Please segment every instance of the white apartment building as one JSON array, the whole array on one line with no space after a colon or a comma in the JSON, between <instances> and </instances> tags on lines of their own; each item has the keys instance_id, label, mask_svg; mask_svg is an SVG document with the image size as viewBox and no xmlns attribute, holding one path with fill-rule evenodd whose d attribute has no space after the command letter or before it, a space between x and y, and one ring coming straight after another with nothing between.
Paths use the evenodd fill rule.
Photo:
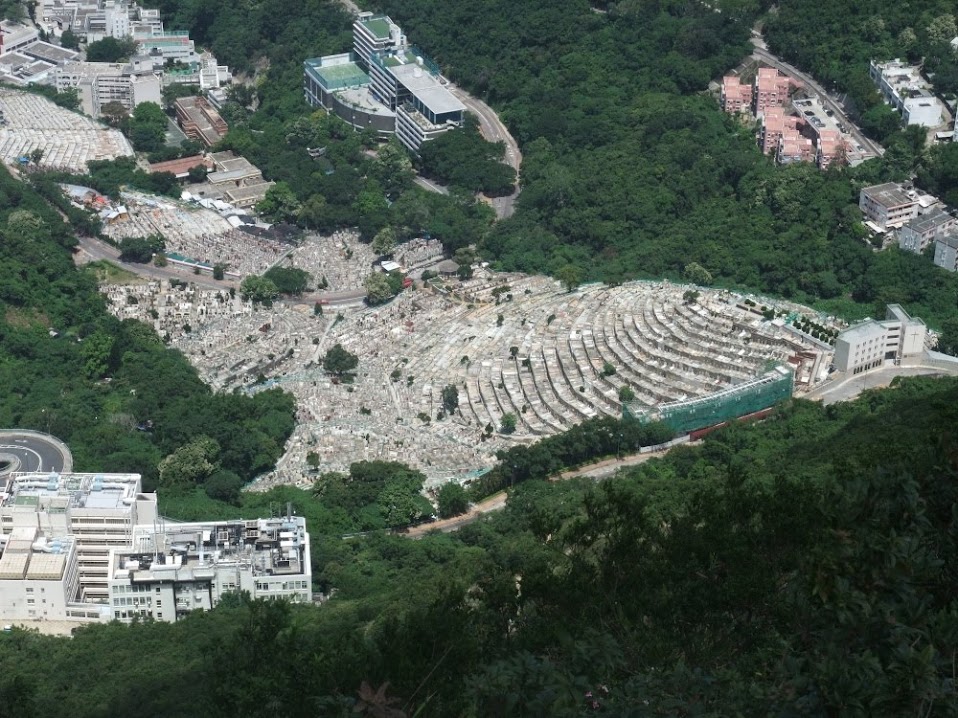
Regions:
<instances>
[{"instance_id":1,"label":"white apartment building","mask_svg":"<svg viewBox=\"0 0 958 718\"><path fill-rule=\"evenodd\" d=\"M902 120L905 125L918 125L926 127L935 127L942 123L942 103L934 95L929 84L922 77L918 67L908 65L896 59L885 63L870 62L869 72L870 76L877 86L884 100L902 114Z\"/></svg>"},{"instance_id":2,"label":"white apartment building","mask_svg":"<svg viewBox=\"0 0 958 718\"><path fill-rule=\"evenodd\" d=\"M953 272L958 271L958 232L953 230L935 239L934 264L948 271Z\"/></svg>"},{"instance_id":3,"label":"white apartment building","mask_svg":"<svg viewBox=\"0 0 958 718\"><path fill-rule=\"evenodd\" d=\"M907 191L894 182L880 185L863 188L860 193L859 207L865 215L867 220L873 223L879 230L884 231L890 228L899 227L918 216L920 204L915 191Z\"/></svg>"},{"instance_id":4,"label":"white apartment building","mask_svg":"<svg viewBox=\"0 0 958 718\"><path fill-rule=\"evenodd\" d=\"M141 618L172 622L195 610L210 610L228 592L247 591L255 598L276 598L306 603L311 600L311 571L309 538L303 517L288 515L282 518L185 523L163 522L162 526L139 526L135 531L129 548L114 550L111 555L110 603L113 619L126 622Z\"/></svg>"},{"instance_id":5,"label":"white apartment building","mask_svg":"<svg viewBox=\"0 0 958 718\"><path fill-rule=\"evenodd\" d=\"M901 306L896 304L887 306L886 318L880 321L867 320L840 333L836 339L834 363L837 370L848 373L855 374L882 366L887 361L899 362L903 357L918 355L924 352L927 330L923 321L909 316Z\"/></svg>"},{"instance_id":6,"label":"white apartment building","mask_svg":"<svg viewBox=\"0 0 958 718\"><path fill-rule=\"evenodd\" d=\"M76 546L76 561L79 581L77 599L83 602L107 601L108 592L110 549L129 546L134 527L139 523L152 523L157 517L156 495L142 493L140 476L136 474L45 474L14 474L7 478L0 494L0 537L12 535L15 530L27 529L37 531L49 540L71 538Z\"/></svg>"},{"instance_id":7,"label":"white apartment building","mask_svg":"<svg viewBox=\"0 0 958 718\"><path fill-rule=\"evenodd\" d=\"M391 51L400 51L407 45L406 38L399 26L386 16L377 16L370 12L361 12L353 23L354 45L354 51L362 65L369 66L373 54Z\"/></svg>"},{"instance_id":8,"label":"white apartment building","mask_svg":"<svg viewBox=\"0 0 958 718\"><path fill-rule=\"evenodd\" d=\"M942 235L955 226L958 221L955 217L938 208L934 208L930 212L920 215L904 224L898 231L899 249L920 254L938 237Z\"/></svg>"},{"instance_id":9,"label":"white apartment building","mask_svg":"<svg viewBox=\"0 0 958 718\"><path fill-rule=\"evenodd\" d=\"M180 523L158 518L156 494L142 494L139 474L26 474L4 476L0 498L0 620L131 621L138 616L173 622L191 610L209 610L228 592L246 591L256 598L275 598L305 603L312 600L311 554L305 519L289 514L278 518Z\"/></svg>"},{"instance_id":10,"label":"white apartment building","mask_svg":"<svg viewBox=\"0 0 958 718\"><path fill-rule=\"evenodd\" d=\"M131 111L142 102L162 103L162 84L160 76L153 71L152 60L137 55L128 63L82 62L68 63L53 70L53 83L59 92L75 87L79 90L81 109L87 114L94 117L100 116L103 106L109 102L119 102Z\"/></svg>"}]
</instances>

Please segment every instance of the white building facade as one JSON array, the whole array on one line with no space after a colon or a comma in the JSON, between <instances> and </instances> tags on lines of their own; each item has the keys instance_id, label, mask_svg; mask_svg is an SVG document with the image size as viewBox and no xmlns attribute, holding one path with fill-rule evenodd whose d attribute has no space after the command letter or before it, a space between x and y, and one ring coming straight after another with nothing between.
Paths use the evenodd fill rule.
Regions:
<instances>
[{"instance_id":1,"label":"white building facade","mask_svg":"<svg viewBox=\"0 0 958 718\"><path fill-rule=\"evenodd\" d=\"M860 192L859 207L867 219L873 223L882 230L899 227L918 216L919 210L919 201L915 192L906 190L896 183L888 183L864 188Z\"/></svg>"},{"instance_id":2,"label":"white building facade","mask_svg":"<svg viewBox=\"0 0 958 718\"><path fill-rule=\"evenodd\" d=\"M920 355L925 351L926 327L922 320L910 317L900 305L888 305L886 318L880 321L868 320L841 332L836 339L834 362L836 369L842 372L856 374L882 366L886 361L899 362L905 357Z\"/></svg>"},{"instance_id":3,"label":"white building facade","mask_svg":"<svg viewBox=\"0 0 958 718\"><path fill-rule=\"evenodd\" d=\"M934 264L939 267L951 272L958 272L958 232L949 232L935 240Z\"/></svg>"},{"instance_id":4,"label":"white building facade","mask_svg":"<svg viewBox=\"0 0 958 718\"><path fill-rule=\"evenodd\" d=\"M311 572L309 538L303 517L288 516L269 519L184 523L165 522L161 527L141 526L135 531L130 548L113 551L111 561L110 601L113 619L126 622L151 616L154 620L175 621L193 610L210 610L228 593L245 590L255 598L273 598L302 603L311 602Z\"/></svg>"}]
</instances>

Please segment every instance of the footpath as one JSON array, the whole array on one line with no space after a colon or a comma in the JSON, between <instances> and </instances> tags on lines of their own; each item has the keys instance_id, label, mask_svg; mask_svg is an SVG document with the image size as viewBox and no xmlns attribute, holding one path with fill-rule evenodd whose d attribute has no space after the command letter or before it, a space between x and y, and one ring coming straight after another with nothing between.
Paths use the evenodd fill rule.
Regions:
<instances>
[{"instance_id":1,"label":"footpath","mask_svg":"<svg viewBox=\"0 0 958 718\"><path fill-rule=\"evenodd\" d=\"M475 522L483 515L504 508L508 499L506 491L501 491L473 505L466 513L458 516L412 527L402 535L411 538L419 538L432 531L448 533ZM641 464L653 458L664 456L672 447L657 451L631 454L618 458L611 458L559 473L548 480L554 482L579 477L601 480L612 475L620 469Z\"/></svg>"}]
</instances>

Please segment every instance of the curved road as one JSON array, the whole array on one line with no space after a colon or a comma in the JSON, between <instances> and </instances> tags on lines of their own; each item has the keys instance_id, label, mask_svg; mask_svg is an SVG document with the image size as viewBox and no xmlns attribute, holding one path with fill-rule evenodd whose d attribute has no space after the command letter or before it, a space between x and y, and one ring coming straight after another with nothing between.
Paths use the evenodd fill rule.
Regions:
<instances>
[{"instance_id":1,"label":"curved road","mask_svg":"<svg viewBox=\"0 0 958 718\"><path fill-rule=\"evenodd\" d=\"M72 472L72 454L64 443L54 437L44 433L25 430L0 430L0 460L7 466L0 470L0 474L12 472Z\"/></svg>"},{"instance_id":2,"label":"curved road","mask_svg":"<svg viewBox=\"0 0 958 718\"><path fill-rule=\"evenodd\" d=\"M452 94L464 104L470 112L476 115L479 121L481 133L486 140L494 143L501 142L505 144L505 162L516 171L517 183L515 191L510 196L489 198L490 203L495 211L498 219L511 217L515 210L515 202L519 192L518 180L522 159L522 155L517 142L492 108L482 101L470 95L449 81L448 88Z\"/></svg>"},{"instance_id":3,"label":"curved road","mask_svg":"<svg viewBox=\"0 0 958 718\"><path fill-rule=\"evenodd\" d=\"M240 282L233 280L214 280L210 276L202 274L198 275L188 271L169 267L157 267L152 264L127 263L119 260L119 251L114 247L100 240L82 236L79 240L79 249L96 261L102 260L108 261L124 270L141 277L152 280L175 279L188 282L209 289L223 289L238 288ZM323 304L338 305L356 303L365 299L366 293L364 289L325 292L316 292L291 300L280 300L284 304L311 306L318 302Z\"/></svg>"}]
</instances>

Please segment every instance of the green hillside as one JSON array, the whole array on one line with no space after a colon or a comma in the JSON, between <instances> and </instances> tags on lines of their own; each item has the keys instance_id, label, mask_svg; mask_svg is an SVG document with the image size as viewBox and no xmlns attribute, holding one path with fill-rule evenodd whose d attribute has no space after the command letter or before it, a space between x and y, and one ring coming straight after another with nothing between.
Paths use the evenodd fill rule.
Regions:
<instances>
[{"instance_id":1,"label":"green hillside","mask_svg":"<svg viewBox=\"0 0 958 718\"><path fill-rule=\"evenodd\" d=\"M953 669L958 633L958 517L954 509L958 495L958 381L911 378L886 392L868 393L856 403L826 408L797 401L761 424L731 426L709 437L700 447L684 448L606 482L524 483L512 491L506 511L451 535L430 536L418 541L385 535L349 540L327 535L319 524L314 556L319 583L337 587L334 598L319 608L234 600L174 624L91 626L67 640L18 631L0 635L0 710L16 716L373 716L569 716L593 714L593 699L606 714L638 716L819 715L955 715ZM395 712L381 712L386 697Z\"/></svg>"}]
</instances>

